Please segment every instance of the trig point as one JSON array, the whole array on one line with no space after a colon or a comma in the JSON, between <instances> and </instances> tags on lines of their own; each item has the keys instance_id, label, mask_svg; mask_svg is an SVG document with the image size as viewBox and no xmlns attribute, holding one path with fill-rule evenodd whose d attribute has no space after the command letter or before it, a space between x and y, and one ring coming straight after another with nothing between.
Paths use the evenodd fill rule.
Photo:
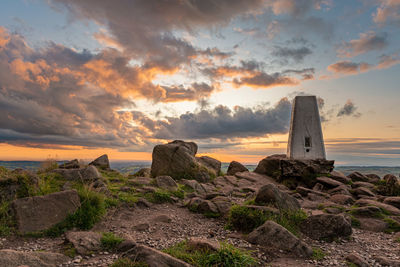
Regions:
<instances>
[{"instance_id":1,"label":"trig point","mask_svg":"<svg viewBox=\"0 0 400 267\"><path fill-rule=\"evenodd\" d=\"M290 129L287 153L287 157L290 159L325 159L326 157L319 113L316 96L296 96L293 102L292 108Z\"/></svg>"}]
</instances>

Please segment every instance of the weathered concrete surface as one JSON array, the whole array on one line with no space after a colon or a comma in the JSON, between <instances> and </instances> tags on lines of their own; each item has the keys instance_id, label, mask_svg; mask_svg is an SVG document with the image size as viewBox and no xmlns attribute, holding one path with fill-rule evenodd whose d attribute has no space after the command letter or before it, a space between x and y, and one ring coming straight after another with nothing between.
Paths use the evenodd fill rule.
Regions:
<instances>
[{"instance_id":1,"label":"weathered concrete surface","mask_svg":"<svg viewBox=\"0 0 400 267\"><path fill-rule=\"evenodd\" d=\"M292 113L287 154L288 159L325 159L326 157L319 113L318 108L317 100L315 96L296 96L293 102L292 109Z\"/></svg>"}]
</instances>

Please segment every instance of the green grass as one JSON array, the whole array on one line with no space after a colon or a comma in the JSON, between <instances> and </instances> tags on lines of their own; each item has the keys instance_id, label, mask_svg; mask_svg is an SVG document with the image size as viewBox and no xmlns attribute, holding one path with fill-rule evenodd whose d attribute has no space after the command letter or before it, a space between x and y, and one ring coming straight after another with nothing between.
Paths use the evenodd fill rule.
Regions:
<instances>
[{"instance_id":1,"label":"green grass","mask_svg":"<svg viewBox=\"0 0 400 267\"><path fill-rule=\"evenodd\" d=\"M62 181L62 177L58 174L54 173L42 173L40 174L39 175L39 179L38 188L35 194L36 195L45 195L60 191L65 181Z\"/></svg>"},{"instance_id":2,"label":"green grass","mask_svg":"<svg viewBox=\"0 0 400 267\"><path fill-rule=\"evenodd\" d=\"M103 233L100 242L101 240L101 245L103 249L110 251L115 251L116 248L124 239L110 232L106 232L108 233Z\"/></svg>"},{"instance_id":3,"label":"green grass","mask_svg":"<svg viewBox=\"0 0 400 267\"><path fill-rule=\"evenodd\" d=\"M251 232L254 229L262 225L267 219L267 214L260 210L255 209L251 209L245 206L236 205L232 206L228 216L228 226L234 229L247 233Z\"/></svg>"},{"instance_id":4,"label":"green grass","mask_svg":"<svg viewBox=\"0 0 400 267\"><path fill-rule=\"evenodd\" d=\"M3 200L0 204L0 236L6 236L10 234L14 231L14 222L11 214L10 207L10 202L4 201Z\"/></svg>"},{"instance_id":5,"label":"green grass","mask_svg":"<svg viewBox=\"0 0 400 267\"><path fill-rule=\"evenodd\" d=\"M132 193L124 192L117 192L118 200L131 206L138 202L139 197L136 195Z\"/></svg>"},{"instance_id":6,"label":"green grass","mask_svg":"<svg viewBox=\"0 0 400 267\"><path fill-rule=\"evenodd\" d=\"M400 223L399 223L396 221L388 217L387 217L383 219L388 225L388 228L384 231L388 233L396 232L400 232Z\"/></svg>"},{"instance_id":7,"label":"green grass","mask_svg":"<svg viewBox=\"0 0 400 267\"><path fill-rule=\"evenodd\" d=\"M172 203L173 201L171 198L171 192L160 189L159 189L154 192L145 194L145 197L148 201L154 203L159 204L168 202Z\"/></svg>"},{"instance_id":8,"label":"green grass","mask_svg":"<svg viewBox=\"0 0 400 267\"><path fill-rule=\"evenodd\" d=\"M279 224L284 227L289 231L296 235L299 235L299 227L302 222L307 218L307 214L301 210L296 211L286 210L280 210L278 214L271 213L273 212L252 209L245 206L235 205L231 209L228 218L228 227L247 233L262 225L266 220L271 220Z\"/></svg>"},{"instance_id":9,"label":"green grass","mask_svg":"<svg viewBox=\"0 0 400 267\"><path fill-rule=\"evenodd\" d=\"M361 225L360 220L355 217L351 215L350 214L351 223L352 227L359 228Z\"/></svg>"},{"instance_id":10,"label":"green grass","mask_svg":"<svg viewBox=\"0 0 400 267\"><path fill-rule=\"evenodd\" d=\"M319 260L317 261L324 259L325 255L324 251L322 249L318 248L313 248L313 253L312 258L315 260Z\"/></svg>"},{"instance_id":11,"label":"green grass","mask_svg":"<svg viewBox=\"0 0 400 267\"><path fill-rule=\"evenodd\" d=\"M109 266L110 267L148 267L149 265L147 263L143 262L139 262L133 261L127 258L121 258L119 259Z\"/></svg>"},{"instance_id":12,"label":"green grass","mask_svg":"<svg viewBox=\"0 0 400 267\"><path fill-rule=\"evenodd\" d=\"M400 238L399 236L396 240L395 238L395 242L400 243Z\"/></svg>"},{"instance_id":13,"label":"green grass","mask_svg":"<svg viewBox=\"0 0 400 267\"><path fill-rule=\"evenodd\" d=\"M357 267L359 266L351 262L346 261L347 266L350 267Z\"/></svg>"},{"instance_id":14,"label":"green grass","mask_svg":"<svg viewBox=\"0 0 400 267\"><path fill-rule=\"evenodd\" d=\"M254 266L256 265L256 261L249 252L241 250L229 244L223 243L222 242L221 247L218 251L202 250L194 250L187 245L187 241L184 241L164 250L164 252L169 254L174 257L182 260L192 265L200 267L225 266L225 267Z\"/></svg>"},{"instance_id":15,"label":"green grass","mask_svg":"<svg viewBox=\"0 0 400 267\"><path fill-rule=\"evenodd\" d=\"M77 228L83 230L87 230L92 228L94 224L98 222L106 212L105 199L104 195L100 193L91 190L86 186L81 186L78 190L79 198L80 196L81 205L75 213L68 215L66 219L60 223L45 231L43 234L47 236L58 236L68 230L73 228Z\"/></svg>"}]
</instances>

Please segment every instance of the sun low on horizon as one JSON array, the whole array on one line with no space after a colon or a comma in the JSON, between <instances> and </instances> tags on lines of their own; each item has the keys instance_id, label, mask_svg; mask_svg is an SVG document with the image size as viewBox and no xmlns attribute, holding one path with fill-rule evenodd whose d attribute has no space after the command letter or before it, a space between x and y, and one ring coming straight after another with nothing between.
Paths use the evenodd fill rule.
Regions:
<instances>
[{"instance_id":1,"label":"sun low on horizon","mask_svg":"<svg viewBox=\"0 0 400 267\"><path fill-rule=\"evenodd\" d=\"M351 0L347 1L319 0L300 1L292 0L177 0L167 1L131 0L5 0L0 2L0 160L92 159L107 153L111 161L149 161L154 146L176 140L194 141L198 146L200 155L208 155L226 163L233 160L252 165L269 155L286 153L292 104L296 95L316 95L327 156L340 165L366 165L395 166L400 164L400 1L378 0Z\"/></svg>"}]
</instances>

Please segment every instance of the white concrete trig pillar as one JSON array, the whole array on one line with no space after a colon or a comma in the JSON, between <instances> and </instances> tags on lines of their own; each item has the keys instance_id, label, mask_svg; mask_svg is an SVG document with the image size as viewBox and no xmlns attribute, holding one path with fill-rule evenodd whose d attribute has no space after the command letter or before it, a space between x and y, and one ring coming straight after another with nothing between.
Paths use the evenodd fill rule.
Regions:
<instances>
[{"instance_id":1,"label":"white concrete trig pillar","mask_svg":"<svg viewBox=\"0 0 400 267\"><path fill-rule=\"evenodd\" d=\"M293 102L292 107L291 120L288 145L287 150L287 157L290 159L326 159L325 149L324 144L321 126L320 118L316 96L296 96Z\"/></svg>"}]
</instances>

